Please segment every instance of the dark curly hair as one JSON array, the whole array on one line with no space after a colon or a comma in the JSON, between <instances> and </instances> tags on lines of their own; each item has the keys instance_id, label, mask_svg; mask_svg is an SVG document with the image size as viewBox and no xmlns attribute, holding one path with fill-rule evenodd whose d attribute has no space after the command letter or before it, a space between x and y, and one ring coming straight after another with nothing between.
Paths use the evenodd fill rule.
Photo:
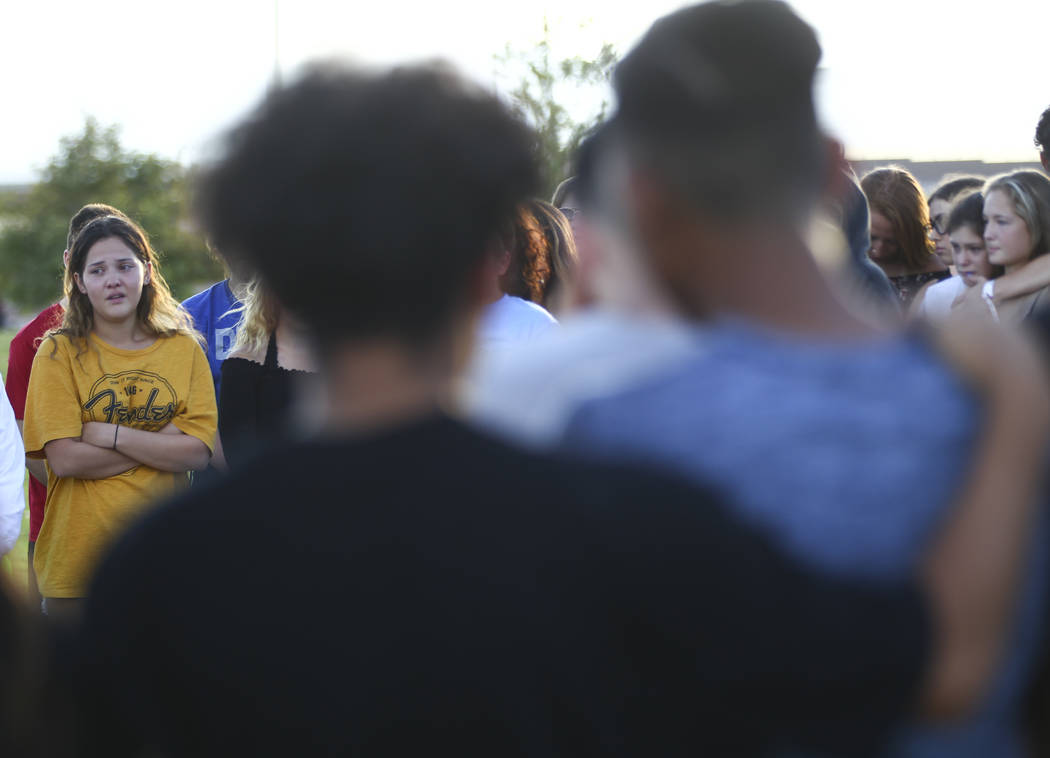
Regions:
<instances>
[{"instance_id":1,"label":"dark curly hair","mask_svg":"<svg viewBox=\"0 0 1050 758\"><path fill-rule=\"evenodd\" d=\"M510 262L507 271L500 280L501 290L507 294L519 297L542 305L553 273L550 244L539 219L528 205L522 204L517 209L513 226L503 240L510 253Z\"/></svg>"},{"instance_id":2,"label":"dark curly hair","mask_svg":"<svg viewBox=\"0 0 1050 758\"><path fill-rule=\"evenodd\" d=\"M1050 153L1050 106L1042 112L1037 125L1034 140L1035 147L1043 154Z\"/></svg>"},{"instance_id":3,"label":"dark curly hair","mask_svg":"<svg viewBox=\"0 0 1050 758\"><path fill-rule=\"evenodd\" d=\"M424 345L444 332L470 295L473 274L484 261L505 222L538 185L530 132L494 95L468 83L444 66L413 66L375 72L328 63L310 68L297 82L271 92L259 107L226 137L224 157L202 175L197 210L212 239L228 258L245 260L256 269L281 303L302 318L324 347L340 341L381 336Z\"/></svg>"}]
</instances>

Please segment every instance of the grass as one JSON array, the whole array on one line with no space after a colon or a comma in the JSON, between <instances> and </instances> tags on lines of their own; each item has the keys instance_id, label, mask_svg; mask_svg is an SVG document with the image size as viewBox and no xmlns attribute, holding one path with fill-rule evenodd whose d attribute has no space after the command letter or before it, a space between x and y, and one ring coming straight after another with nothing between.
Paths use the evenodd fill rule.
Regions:
<instances>
[{"instance_id":1,"label":"grass","mask_svg":"<svg viewBox=\"0 0 1050 758\"><path fill-rule=\"evenodd\" d=\"M27 505L23 518L22 530L18 541L12 551L0 561L0 570L7 580L7 584L23 591L27 586L27 551L29 524L29 511ZM15 330L0 330L0 372L6 380L9 343L15 334Z\"/></svg>"}]
</instances>

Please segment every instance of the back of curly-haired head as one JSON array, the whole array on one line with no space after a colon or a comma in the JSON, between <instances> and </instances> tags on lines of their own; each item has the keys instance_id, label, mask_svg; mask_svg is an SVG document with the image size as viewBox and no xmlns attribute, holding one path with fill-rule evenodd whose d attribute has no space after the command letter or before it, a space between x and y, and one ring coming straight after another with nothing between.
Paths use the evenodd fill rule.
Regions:
<instances>
[{"instance_id":1,"label":"back of curly-haired head","mask_svg":"<svg viewBox=\"0 0 1050 758\"><path fill-rule=\"evenodd\" d=\"M83 275L89 251L99 241L110 238L120 239L144 265L151 267L151 273L143 288L136 312L137 321L146 333L160 337L168 337L181 333L199 338L189 317L172 295L168 286L160 271L156 255L145 232L137 224L122 214L101 216L88 222L75 237L64 279L64 291L68 302L61 326L52 332L80 340L84 340L94 327L94 313L89 297L76 286L76 276Z\"/></svg>"},{"instance_id":2,"label":"back of curly-haired head","mask_svg":"<svg viewBox=\"0 0 1050 758\"><path fill-rule=\"evenodd\" d=\"M888 220L893 230L894 238L900 249L900 261L909 268L921 269L930 263L930 257L933 253L933 243L928 236L929 220L928 206L921 187L915 177L906 170L896 167L886 167L873 170L861 178L861 187L867 199L871 212L880 214Z\"/></svg>"},{"instance_id":3,"label":"back of curly-haired head","mask_svg":"<svg viewBox=\"0 0 1050 758\"><path fill-rule=\"evenodd\" d=\"M552 276L552 266L550 245L539 220L527 204L523 204L517 209L513 225L505 235L504 243L510 253L510 262L507 271L500 280L500 285L503 292L542 305Z\"/></svg>"},{"instance_id":4,"label":"back of curly-haired head","mask_svg":"<svg viewBox=\"0 0 1050 758\"><path fill-rule=\"evenodd\" d=\"M1035 133L1034 142L1036 148L1045 155L1050 154L1050 106L1042 112L1038 121Z\"/></svg>"},{"instance_id":5,"label":"back of curly-haired head","mask_svg":"<svg viewBox=\"0 0 1050 758\"><path fill-rule=\"evenodd\" d=\"M441 66L409 67L376 72L329 64L310 68L301 79L270 94L254 113L228 135L223 158L203 174L197 205L204 226L227 257L248 259L280 302L311 328L322 345L379 335L423 343L445 330L472 290L471 274L482 265L504 224L537 183L529 130L496 98Z\"/></svg>"}]
</instances>

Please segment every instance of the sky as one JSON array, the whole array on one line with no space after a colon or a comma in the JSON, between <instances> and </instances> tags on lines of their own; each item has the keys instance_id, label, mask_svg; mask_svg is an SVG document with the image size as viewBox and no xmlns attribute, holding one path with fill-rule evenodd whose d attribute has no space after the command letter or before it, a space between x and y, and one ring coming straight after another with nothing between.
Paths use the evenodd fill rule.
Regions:
<instances>
[{"instance_id":1,"label":"sky","mask_svg":"<svg viewBox=\"0 0 1050 758\"><path fill-rule=\"evenodd\" d=\"M80 132L86 116L119 126L125 147L192 163L208 155L218 136L258 101L278 69L287 80L304 61L335 56L373 65L445 57L473 78L495 87L507 84L496 76L495 56L507 47L528 48L542 37L545 17L549 23L556 57L593 56L605 41L625 53L656 18L684 3L662 0L631 4L578 0L522 3L499 0L417 0L354 2L330 0L113 0L99 7L61 0L0 0L0 67L4 106L0 113L0 184L31 182L58 149L59 138ZM1032 138L1037 117L1050 102L1045 52L1050 6L1045 0L995 0L963 11L955 0L798 0L791 4L818 32L824 51L817 89L819 107L826 126L846 144L849 157L876 159L1034 161Z\"/></svg>"}]
</instances>

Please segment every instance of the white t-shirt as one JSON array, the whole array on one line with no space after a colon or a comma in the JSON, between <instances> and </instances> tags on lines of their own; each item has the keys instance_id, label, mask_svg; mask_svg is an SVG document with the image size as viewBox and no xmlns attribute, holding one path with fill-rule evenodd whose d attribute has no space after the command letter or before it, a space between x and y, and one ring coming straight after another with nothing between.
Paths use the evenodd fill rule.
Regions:
<instances>
[{"instance_id":1,"label":"white t-shirt","mask_svg":"<svg viewBox=\"0 0 1050 758\"><path fill-rule=\"evenodd\" d=\"M557 325L557 320L541 306L518 297L508 295L504 296L487 307L482 316L479 331L478 347L482 350L500 350L532 339L548 331Z\"/></svg>"},{"instance_id":2,"label":"white t-shirt","mask_svg":"<svg viewBox=\"0 0 1050 758\"><path fill-rule=\"evenodd\" d=\"M473 421L493 432L526 444L543 447L557 443L571 414L583 401L608 394L667 370L702 350L703 340L700 333L680 323L657 317L647 318L596 307L584 313L574 314L565 324L514 351L480 351L462 385L461 404Z\"/></svg>"},{"instance_id":3,"label":"white t-shirt","mask_svg":"<svg viewBox=\"0 0 1050 758\"><path fill-rule=\"evenodd\" d=\"M952 304L956 298L966 290L967 286L961 276L956 275L932 285L926 289L923 300L918 309L919 315L936 319L947 318L950 314Z\"/></svg>"},{"instance_id":4,"label":"white t-shirt","mask_svg":"<svg viewBox=\"0 0 1050 758\"><path fill-rule=\"evenodd\" d=\"M25 477L25 452L11 405L5 392L0 394L4 395L0 399L0 557L13 548L20 534L25 504L23 485Z\"/></svg>"}]
</instances>

